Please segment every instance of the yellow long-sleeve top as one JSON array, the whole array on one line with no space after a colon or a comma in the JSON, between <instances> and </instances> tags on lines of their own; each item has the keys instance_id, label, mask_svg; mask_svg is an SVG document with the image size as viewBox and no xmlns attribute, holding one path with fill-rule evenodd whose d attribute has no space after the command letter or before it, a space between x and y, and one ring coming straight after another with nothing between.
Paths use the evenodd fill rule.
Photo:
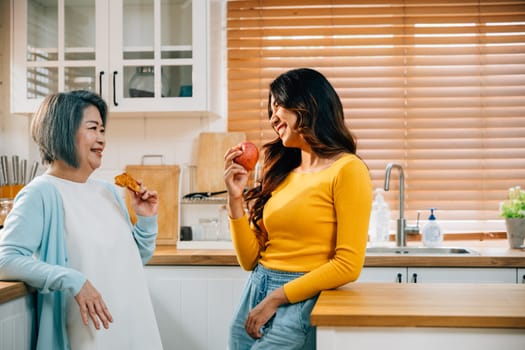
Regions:
<instances>
[{"instance_id":1,"label":"yellow long-sleeve top","mask_svg":"<svg viewBox=\"0 0 525 350\"><path fill-rule=\"evenodd\" d=\"M299 173L291 172L272 194L263 210L263 222L269 236L265 248L262 252L246 216L230 220L233 242L240 265L247 270L252 270L258 262L270 269L292 272L305 272L304 275L284 285L284 291L289 301L293 303L308 299L323 290L335 288L357 279L362 269L365 255L372 198L372 187L368 169L356 155L345 154L327 168L313 173Z\"/></svg>"}]
</instances>

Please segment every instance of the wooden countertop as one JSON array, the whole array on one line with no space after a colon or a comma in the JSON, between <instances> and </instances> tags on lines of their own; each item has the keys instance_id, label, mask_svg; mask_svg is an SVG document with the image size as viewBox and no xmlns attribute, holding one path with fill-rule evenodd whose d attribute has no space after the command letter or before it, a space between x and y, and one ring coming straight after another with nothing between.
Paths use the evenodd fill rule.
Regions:
<instances>
[{"instance_id":1,"label":"wooden countertop","mask_svg":"<svg viewBox=\"0 0 525 350\"><path fill-rule=\"evenodd\" d=\"M186 265L229 266L239 266L234 250L226 250L220 249L206 250L178 249L174 246L157 246L155 253L147 265Z\"/></svg>"},{"instance_id":2,"label":"wooden countertop","mask_svg":"<svg viewBox=\"0 0 525 350\"><path fill-rule=\"evenodd\" d=\"M482 267L525 267L525 250L519 249L509 249L507 240L496 240L472 241L445 241L444 245L454 247L464 247L471 248L477 251L480 255L456 256L449 255L433 256L411 255L368 255L365 259L365 267ZM205 265L234 266L238 265L234 250L200 250L178 249L174 246L158 246L154 255L148 265ZM409 246L421 245L421 242L411 242Z\"/></svg>"},{"instance_id":3,"label":"wooden countertop","mask_svg":"<svg viewBox=\"0 0 525 350\"><path fill-rule=\"evenodd\" d=\"M353 283L336 290L323 291L320 296L311 314L311 323L317 326L332 327L458 327L481 328L525 328L525 285L521 284L433 284L359 283Z\"/></svg>"},{"instance_id":4,"label":"wooden countertop","mask_svg":"<svg viewBox=\"0 0 525 350\"><path fill-rule=\"evenodd\" d=\"M525 268L525 251L521 249L509 249L505 239L478 241L445 241L444 245L458 247L468 247L476 250L480 255L458 256L443 255L445 256L370 255L365 258L365 267L521 267ZM234 250L200 250L178 249L174 246L158 245L154 255L148 265L153 266L165 265L196 266L239 266ZM20 282L0 282L0 304L25 294L26 287ZM409 242L409 246L421 244L419 242ZM19 291L20 295L12 291Z\"/></svg>"},{"instance_id":5,"label":"wooden countertop","mask_svg":"<svg viewBox=\"0 0 525 350\"><path fill-rule=\"evenodd\" d=\"M0 281L0 304L17 298L23 296L24 296L29 292L25 284L20 282L10 282Z\"/></svg>"}]
</instances>

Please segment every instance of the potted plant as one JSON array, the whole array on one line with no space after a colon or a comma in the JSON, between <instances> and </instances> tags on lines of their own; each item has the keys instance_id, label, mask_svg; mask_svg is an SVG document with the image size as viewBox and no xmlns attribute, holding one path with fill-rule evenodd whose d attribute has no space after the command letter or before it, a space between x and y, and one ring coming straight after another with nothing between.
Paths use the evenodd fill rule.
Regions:
<instances>
[{"instance_id":1,"label":"potted plant","mask_svg":"<svg viewBox=\"0 0 525 350\"><path fill-rule=\"evenodd\" d=\"M522 190L520 186L509 188L508 198L500 203L500 215L505 218L507 233L507 237L511 248L522 248L524 243L525 235L525 190Z\"/></svg>"}]
</instances>

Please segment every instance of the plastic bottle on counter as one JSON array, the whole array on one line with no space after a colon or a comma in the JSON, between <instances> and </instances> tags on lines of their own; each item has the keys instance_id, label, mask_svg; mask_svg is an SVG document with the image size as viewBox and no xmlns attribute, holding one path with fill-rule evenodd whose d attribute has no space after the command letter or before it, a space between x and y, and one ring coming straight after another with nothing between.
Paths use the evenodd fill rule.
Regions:
<instances>
[{"instance_id":1,"label":"plastic bottle on counter","mask_svg":"<svg viewBox=\"0 0 525 350\"><path fill-rule=\"evenodd\" d=\"M382 187L375 190L375 196L374 200L372 204L372 208L369 225L369 241L371 246L381 246L386 245L389 240L389 231L390 213L390 209L388 203L384 200Z\"/></svg>"},{"instance_id":2,"label":"plastic bottle on counter","mask_svg":"<svg viewBox=\"0 0 525 350\"><path fill-rule=\"evenodd\" d=\"M434 214L435 208L430 208L430 215L427 222L424 226L422 230L422 237L423 245L427 247L435 247L440 246L443 240L443 235L442 230Z\"/></svg>"}]
</instances>

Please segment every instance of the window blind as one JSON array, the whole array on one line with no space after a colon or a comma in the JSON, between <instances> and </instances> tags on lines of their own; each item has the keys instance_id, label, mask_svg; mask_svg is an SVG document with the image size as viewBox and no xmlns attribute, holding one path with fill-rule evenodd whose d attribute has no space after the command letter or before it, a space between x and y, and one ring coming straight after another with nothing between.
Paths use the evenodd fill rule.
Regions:
<instances>
[{"instance_id":1,"label":"window blind","mask_svg":"<svg viewBox=\"0 0 525 350\"><path fill-rule=\"evenodd\" d=\"M405 218L414 220L419 210L425 220L429 208L437 208L437 217L442 220L472 221L481 223L499 219L499 202L506 198L508 187L520 185L525 188L525 1L377 0L373 1L315 0L227 0L228 76L228 130L246 132L248 139L260 145L276 137L269 125L266 108L269 83L279 74L293 68L308 67L321 71L334 86L343 103L347 125L358 139L358 153L369 167L374 187L383 187L386 164L393 161L403 166L405 173ZM385 194L393 211L398 209L398 176L394 168L391 180L391 191Z\"/></svg>"}]
</instances>

